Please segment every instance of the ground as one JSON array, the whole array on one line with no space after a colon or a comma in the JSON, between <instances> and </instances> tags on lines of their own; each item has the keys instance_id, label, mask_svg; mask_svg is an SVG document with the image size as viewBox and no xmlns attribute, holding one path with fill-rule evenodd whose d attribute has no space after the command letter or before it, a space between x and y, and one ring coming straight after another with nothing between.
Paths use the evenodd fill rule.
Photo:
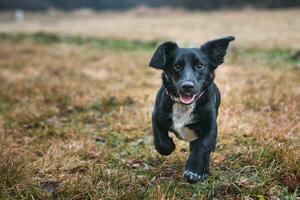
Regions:
<instances>
[{"instance_id":1,"label":"ground","mask_svg":"<svg viewBox=\"0 0 300 200\"><path fill-rule=\"evenodd\" d=\"M26 15L23 23L13 22L12 13L1 13L0 28L0 190L0 199L221 199L297 199L300 194L300 90L299 21L296 14L299 10L256 11L255 10L192 13L163 11L149 11L146 15L139 12L117 13L37 13ZM176 150L171 156L165 157L159 155L153 148L150 121L155 94L160 84L160 72L146 66L155 48L163 40L176 39L183 45L200 45L203 41L227 34L235 35L237 39L229 51L225 63L217 69L216 80L222 95L222 101L218 119L219 129L218 143L211 160L211 177L204 182L192 185L187 183L182 176L188 153L188 144L175 138ZM195 31L185 31L194 27Z\"/></svg>"}]
</instances>

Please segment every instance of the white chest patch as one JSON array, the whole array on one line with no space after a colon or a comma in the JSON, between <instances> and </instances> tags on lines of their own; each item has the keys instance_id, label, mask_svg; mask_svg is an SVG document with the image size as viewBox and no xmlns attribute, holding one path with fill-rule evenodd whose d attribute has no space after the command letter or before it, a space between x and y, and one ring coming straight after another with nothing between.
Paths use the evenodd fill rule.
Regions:
<instances>
[{"instance_id":1,"label":"white chest patch","mask_svg":"<svg viewBox=\"0 0 300 200\"><path fill-rule=\"evenodd\" d=\"M187 141L192 141L196 139L197 139L198 136L196 135L194 131L184 126L193 122L193 117L192 113L195 107L195 103L193 103L189 105L184 105L180 103L174 103L172 109L172 116L173 124L172 128L176 134L179 139Z\"/></svg>"}]
</instances>

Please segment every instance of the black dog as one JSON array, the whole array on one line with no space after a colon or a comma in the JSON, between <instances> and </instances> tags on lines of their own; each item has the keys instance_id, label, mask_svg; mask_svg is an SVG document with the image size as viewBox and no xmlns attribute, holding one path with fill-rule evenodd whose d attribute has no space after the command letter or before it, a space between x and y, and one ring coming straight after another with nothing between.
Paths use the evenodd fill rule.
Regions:
<instances>
[{"instance_id":1,"label":"black dog","mask_svg":"<svg viewBox=\"0 0 300 200\"><path fill-rule=\"evenodd\" d=\"M157 94L154 109L152 116L152 122L155 148L161 155L170 155L175 149L175 145L172 138L168 134L169 131L174 132L179 139L185 140L190 142L190 155L187 161L184 176L188 182L193 183L204 180L209 174L209 165L210 153L215 149L217 134L217 120L218 110L220 103L220 93L214 82L214 70L223 62L229 42L235 39L232 35L219 39L210 41L204 44L199 48L179 48L177 44L172 42L167 42L159 46L153 56L149 64L152 67L163 70L162 77L162 85Z\"/></svg>"}]
</instances>

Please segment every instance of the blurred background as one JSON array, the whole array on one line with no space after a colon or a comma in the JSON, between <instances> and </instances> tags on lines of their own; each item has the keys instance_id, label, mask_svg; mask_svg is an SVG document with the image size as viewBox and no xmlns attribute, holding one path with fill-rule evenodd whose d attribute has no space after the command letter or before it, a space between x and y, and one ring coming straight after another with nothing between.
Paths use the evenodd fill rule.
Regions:
<instances>
[{"instance_id":1,"label":"blurred background","mask_svg":"<svg viewBox=\"0 0 300 200\"><path fill-rule=\"evenodd\" d=\"M300 38L300 0L290 0L128 0L0 0L0 199L260 199L299 199L300 193ZM148 62L158 45L168 40L176 41L182 47L198 47L206 41L233 34L237 39L231 43L223 65L217 67L215 80L222 94L222 102L218 117L219 133L217 146L211 160L211 176L206 182L194 185L187 184L181 175L189 152L188 144L173 137L177 145L174 153L167 157L158 156L152 144L151 113L156 93L161 83L161 72L148 67Z\"/></svg>"},{"instance_id":2,"label":"blurred background","mask_svg":"<svg viewBox=\"0 0 300 200\"><path fill-rule=\"evenodd\" d=\"M88 8L96 10L125 10L132 9L139 6L147 6L155 8L163 7L182 8L190 9L195 10L220 9L225 8L229 9L238 8L243 8L247 7L252 8L264 8L273 9L299 7L300 1L298 0L274 0L270 1L248 0L222 0L224 1L218 0L67 0L63 1L55 0L29 0L25 1L11 0L0 0L0 9L3 10L15 9L36 10L46 10L52 8L67 10L71 10L81 8Z\"/></svg>"},{"instance_id":3,"label":"blurred background","mask_svg":"<svg viewBox=\"0 0 300 200\"><path fill-rule=\"evenodd\" d=\"M134 0L111 1L101 0L73 0L67 1L45 0L28 0L24 1L10 0L0 0L0 4L1 16L0 21L1 25L0 32L36 32L40 31L53 33L94 36L102 38L114 38L136 40L156 41L167 40L174 40L185 43L186 45L197 44L208 39L230 34L236 35L240 39L239 45L266 47L290 47L295 48L299 47L299 21L297 16L299 12L300 0L294 0L254 1L246 0L239 1L231 0L220 1L218 0L198 0L194 1L188 0L177 0L169 1L147 0L140 1Z\"/></svg>"}]
</instances>

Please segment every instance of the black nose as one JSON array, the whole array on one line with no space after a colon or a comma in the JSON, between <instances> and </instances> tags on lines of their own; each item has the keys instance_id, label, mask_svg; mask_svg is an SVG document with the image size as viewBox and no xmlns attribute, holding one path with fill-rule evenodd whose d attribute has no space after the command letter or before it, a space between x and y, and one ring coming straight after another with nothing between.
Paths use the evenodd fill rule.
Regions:
<instances>
[{"instance_id":1,"label":"black nose","mask_svg":"<svg viewBox=\"0 0 300 200\"><path fill-rule=\"evenodd\" d=\"M189 92L193 91L194 87L194 83L190 81L188 81L183 83L182 83L181 87L183 91Z\"/></svg>"}]
</instances>

